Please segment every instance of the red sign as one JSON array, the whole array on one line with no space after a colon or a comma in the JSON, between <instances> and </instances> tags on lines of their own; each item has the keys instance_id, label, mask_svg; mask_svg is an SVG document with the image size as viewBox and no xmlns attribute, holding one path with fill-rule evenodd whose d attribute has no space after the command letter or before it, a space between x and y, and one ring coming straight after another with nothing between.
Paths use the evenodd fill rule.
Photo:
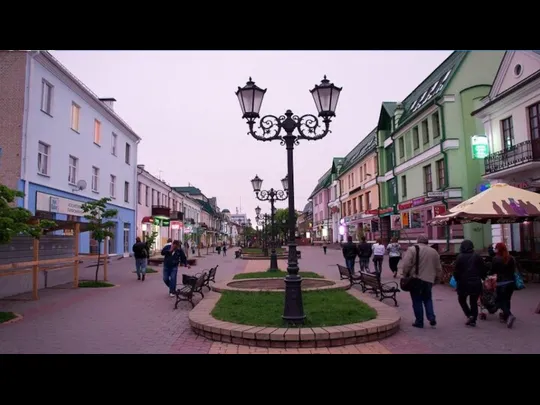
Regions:
<instances>
[{"instance_id":1,"label":"red sign","mask_svg":"<svg viewBox=\"0 0 540 405\"><path fill-rule=\"evenodd\" d=\"M404 210L409 209L413 206L412 201L409 201L404 203L398 204L398 210Z\"/></svg>"},{"instance_id":2,"label":"red sign","mask_svg":"<svg viewBox=\"0 0 540 405\"><path fill-rule=\"evenodd\" d=\"M379 211L378 209L373 209L369 210L366 210L364 213L367 215L376 215L380 212Z\"/></svg>"},{"instance_id":3,"label":"red sign","mask_svg":"<svg viewBox=\"0 0 540 405\"><path fill-rule=\"evenodd\" d=\"M393 212L394 211L393 207L386 207L388 208L380 209L378 211L379 215L381 215Z\"/></svg>"},{"instance_id":4,"label":"red sign","mask_svg":"<svg viewBox=\"0 0 540 405\"><path fill-rule=\"evenodd\" d=\"M437 205L433 207L434 216L436 216L443 215L446 211L446 207L443 205Z\"/></svg>"}]
</instances>

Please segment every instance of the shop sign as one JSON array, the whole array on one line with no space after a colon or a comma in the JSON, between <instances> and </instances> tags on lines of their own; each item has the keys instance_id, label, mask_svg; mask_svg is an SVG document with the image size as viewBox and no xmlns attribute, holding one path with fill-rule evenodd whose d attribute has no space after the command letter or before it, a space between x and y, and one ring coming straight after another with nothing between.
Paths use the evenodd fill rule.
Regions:
<instances>
[{"instance_id":1,"label":"shop sign","mask_svg":"<svg viewBox=\"0 0 540 405\"><path fill-rule=\"evenodd\" d=\"M181 229L183 224L182 221L171 221L170 224L172 230L177 230Z\"/></svg>"},{"instance_id":2,"label":"shop sign","mask_svg":"<svg viewBox=\"0 0 540 405\"><path fill-rule=\"evenodd\" d=\"M378 209L372 209L370 210L366 210L364 213L367 215L378 215L379 211Z\"/></svg>"},{"instance_id":3,"label":"shop sign","mask_svg":"<svg viewBox=\"0 0 540 405\"><path fill-rule=\"evenodd\" d=\"M386 215L394 212L394 208L392 207L388 207L380 209L378 211L379 216L380 215Z\"/></svg>"},{"instance_id":4,"label":"shop sign","mask_svg":"<svg viewBox=\"0 0 540 405\"><path fill-rule=\"evenodd\" d=\"M400 230L402 229L401 220L401 215L397 214L398 215L391 215L391 230Z\"/></svg>"},{"instance_id":5,"label":"shop sign","mask_svg":"<svg viewBox=\"0 0 540 405\"><path fill-rule=\"evenodd\" d=\"M443 205L437 205L433 207L433 212L435 217L438 216L443 215L446 211L446 207Z\"/></svg>"},{"instance_id":6,"label":"shop sign","mask_svg":"<svg viewBox=\"0 0 540 405\"><path fill-rule=\"evenodd\" d=\"M472 159L483 159L489 156L489 145L487 136L483 135L476 135L471 137Z\"/></svg>"},{"instance_id":7,"label":"shop sign","mask_svg":"<svg viewBox=\"0 0 540 405\"><path fill-rule=\"evenodd\" d=\"M410 209L412 206L412 201L408 201L403 203L398 204L398 210L400 211Z\"/></svg>"},{"instance_id":8,"label":"shop sign","mask_svg":"<svg viewBox=\"0 0 540 405\"><path fill-rule=\"evenodd\" d=\"M426 202L426 198L424 197L419 197L421 198L417 198L412 201L412 206L415 207L424 204Z\"/></svg>"}]
</instances>

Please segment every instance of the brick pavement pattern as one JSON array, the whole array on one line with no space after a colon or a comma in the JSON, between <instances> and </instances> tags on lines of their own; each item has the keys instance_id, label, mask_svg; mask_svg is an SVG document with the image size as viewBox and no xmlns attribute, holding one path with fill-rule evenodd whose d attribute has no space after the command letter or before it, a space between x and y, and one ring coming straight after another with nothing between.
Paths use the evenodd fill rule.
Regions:
<instances>
[{"instance_id":1,"label":"brick pavement pattern","mask_svg":"<svg viewBox=\"0 0 540 405\"><path fill-rule=\"evenodd\" d=\"M477 328L467 328L454 291L446 286L434 286L435 309L438 319L437 329L417 329L412 327L413 315L409 296L403 292L399 294L401 329L396 335L378 342L327 349L266 349L211 342L192 333L188 320L189 304L182 303L177 311L173 310L174 300L168 296L161 272L147 275L145 283L138 281L133 273L134 259L128 258L112 262L109 272L110 281L121 286L113 289L89 289L53 288L40 291L40 302L20 301L22 297L0 300L0 311L13 311L25 317L18 322L0 326L0 353L271 353L436 353L540 353L540 315L534 314L540 294L540 284L528 284L526 289L515 293L513 301L513 311L518 319L510 331L491 314L486 321L479 321ZM234 259L232 252L226 257L211 254L200 259L197 265L188 270L181 268L180 272L193 274L219 264L216 281L230 280L236 273L267 270L269 262ZM314 271L333 279L339 278L336 263L344 263L340 250L329 250L326 256L319 247L303 247L300 262L301 271ZM392 279L385 260L383 278ZM286 270L286 263L280 263L280 268Z\"/></svg>"}]
</instances>

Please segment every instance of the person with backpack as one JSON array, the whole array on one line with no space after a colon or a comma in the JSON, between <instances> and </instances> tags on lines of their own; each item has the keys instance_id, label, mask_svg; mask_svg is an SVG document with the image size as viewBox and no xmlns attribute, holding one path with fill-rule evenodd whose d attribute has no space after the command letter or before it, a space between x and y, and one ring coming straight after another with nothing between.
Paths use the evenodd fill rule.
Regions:
<instances>
[{"instance_id":1,"label":"person with backpack","mask_svg":"<svg viewBox=\"0 0 540 405\"><path fill-rule=\"evenodd\" d=\"M358 252L360 268L360 271L363 272L369 273L369 260L372 254L372 248L371 244L366 241L366 236L361 236L361 242L358 246Z\"/></svg>"},{"instance_id":2,"label":"person with backpack","mask_svg":"<svg viewBox=\"0 0 540 405\"><path fill-rule=\"evenodd\" d=\"M487 276L487 270L484 261L480 255L474 252L474 246L472 241L466 239L462 241L460 248L460 252L457 257L455 265L455 270L453 274L456 284L456 289L458 296L458 301L467 319L466 326L475 327L478 316L478 300L482 292L482 282Z\"/></svg>"},{"instance_id":3,"label":"person with backpack","mask_svg":"<svg viewBox=\"0 0 540 405\"><path fill-rule=\"evenodd\" d=\"M440 281L442 274L442 267L439 254L435 249L428 245L430 241L426 235L419 235L417 239L417 244L408 248L398 266L398 268L402 274L402 279L400 280L401 290L410 292L415 319L415 321L412 326L418 328L424 328L424 308L426 317L432 327L437 325L433 304L432 293L432 288L434 284Z\"/></svg>"},{"instance_id":4,"label":"person with backpack","mask_svg":"<svg viewBox=\"0 0 540 405\"><path fill-rule=\"evenodd\" d=\"M398 265L402 255L401 250L401 246L398 242L398 239L395 237L393 237L387 247L389 258L389 266L393 274L393 277L396 278L398 270Z\"/></svg>"},{"instance_id":5,"label":"person with backpack","mask_svg":"<svg viewBox=\"0 0 540 405\"><path fill-rule=\"evenodd\" d=\"M187 263L187 259L182 249L179 241L175 240L171 245L167 245L162 249L161 254L164 258L163 275L163 280L166 285L169 289L169 296L174 298L176 290L178 267L180 263Z\"/></svg>"},{"instance_id":6,"label":"person with backpack","mask_svg":"<svg viewBox=\"0 0 540 405\"><path fill-rule=\"evenodd\" d=\"M352 236L348 236L347 241L342 247L342 253L345 260L346 266L351 274L355 274L354 273L355 260L358 252L357 247L353 242Z\"/></svg>"},{"instance_id":7,"label":"person with backpack","mask_svg":"<svg viewBox=\"0 0 540 405\"><path fill-rule=\"evenodd\" d=\"M144 281L146 272L147 264L149 256L149 251L147 243L141 241L140 237L136 237L136 243L132 246L132 250L134 254L136 267L137 280L140 280Z\"/></svg>"}]
</instances>

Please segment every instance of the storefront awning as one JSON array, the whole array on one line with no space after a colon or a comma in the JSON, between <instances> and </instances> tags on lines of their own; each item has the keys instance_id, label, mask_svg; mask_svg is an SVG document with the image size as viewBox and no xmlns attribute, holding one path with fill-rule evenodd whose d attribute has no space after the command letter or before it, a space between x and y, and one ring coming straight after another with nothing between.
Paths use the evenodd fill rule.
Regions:
<instances>
[{"instance_id":1,"label":"storefront awning","mask_svg":"<svg viewBox=\"0 0 540 405\"><path fill-rule=\"evenodd\" d=\"M143 223L154 223L154 221L153 217L149 216L147 216L143 218L141 222L141 223L145 224Z\"/></svg>"}]
</instances>

